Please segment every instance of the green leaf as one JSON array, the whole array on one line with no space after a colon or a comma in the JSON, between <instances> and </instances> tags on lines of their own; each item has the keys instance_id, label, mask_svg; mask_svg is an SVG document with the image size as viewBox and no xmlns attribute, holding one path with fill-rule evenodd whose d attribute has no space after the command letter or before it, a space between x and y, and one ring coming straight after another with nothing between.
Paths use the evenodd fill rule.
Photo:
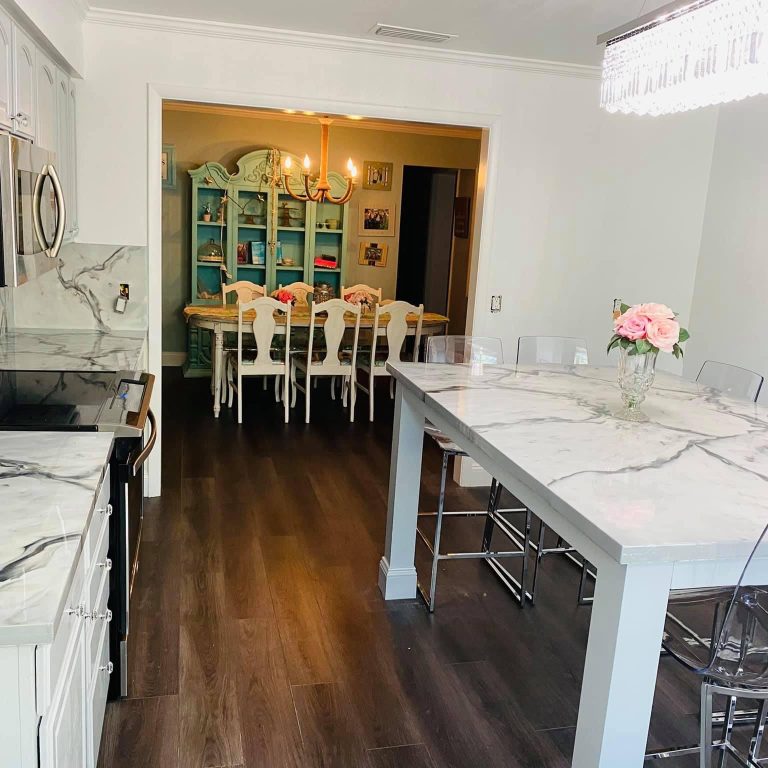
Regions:
<instances>
[{"instance_id":1,"label":"green leaf","mask_svg":"<svg viewBox=\"0 0 768 768\"><path fill-rule=\"evenodd\" d=\"M624 303L623 302L620 306L620 310L622 314L626 313L631 307L628 305Z\"/></svg>"},{"instance_id":2,"label":"green leaf","mask_svg":"<svg viewBox=\"0 0 768 768\"><path fill-rule=\"evenodd\" d=\"M677 343L682 343L686 341L690 338L690 335L687 329L683 328L680 329L679 342Z\"/></svg>"},{"instance_id":3,"label":"green leaf","mask_svg":"<svg viewBox=\"0 0 768 768\"><path fill-rule=\"evenodd\" d=\"M631 345L628 350L627 354L630 356L637 355L638 351L636 345L632 342Z\"/></svg>"},{"instance_id":4,"label":"green leaf","mask_svg":"<svg viewBox=\"0 0 768 768\"><path fill-rule=\"evenodd\" d=\"M673 347L673 354L677 359L681 359L684 355L684 353L683 349L680 345L676 343Z\"/></svg>"},{"instance_id":5,"label":"green leaf","mask_svg":"<svg viewBox=\"0 0 768 768\"><path fill-rule=\"evenodd\" d=\"M620 341L620 346L625 349L626 349L631 345L633 345L633 342L626 338L622 337Z\"/></svg>"},{"instance_id":6,"label":"green leaf","mask_svg":"<svg viewBox=\"0 0 768 768\"><path fill-rule=\"evenodd\" d=\"M636 349L639 354L644 354L653 350L653 346L650 342L645 339L641 339L636 341Z\"/></svg>"},{"instance_id":7,"label":"green leaf","mask_svg":"<svg viewBox=\"0 0 768 768\"><path fill-rule=\"evenodd\" d=\"M607 352L609 352L616 347L619 343L622 337L615 333L611 338L608 344L607 348Z\"/></svg>"}]
</instances>

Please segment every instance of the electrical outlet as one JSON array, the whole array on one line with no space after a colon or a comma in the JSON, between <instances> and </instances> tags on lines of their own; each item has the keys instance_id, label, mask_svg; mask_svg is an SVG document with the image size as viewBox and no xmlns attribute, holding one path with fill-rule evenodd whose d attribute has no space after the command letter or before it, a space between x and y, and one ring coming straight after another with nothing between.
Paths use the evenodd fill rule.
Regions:
<instances>
[{"instance_id":1,"label":"electrical outlet","mask_svg":"<svg viewBox=\"0 0 768 768\"><path fill-rule=\"evenodd\" d=\"M497 313L501 311L501 305L502 299L501 295L492 295L491 299L491 303L490 310L493 313Z\"/></svg>"}]
</instances>

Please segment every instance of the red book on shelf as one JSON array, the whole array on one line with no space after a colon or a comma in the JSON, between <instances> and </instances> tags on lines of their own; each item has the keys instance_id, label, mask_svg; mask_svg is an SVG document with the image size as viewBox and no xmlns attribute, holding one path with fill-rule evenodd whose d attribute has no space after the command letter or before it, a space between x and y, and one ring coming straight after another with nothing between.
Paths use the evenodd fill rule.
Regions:
<instances>
[{"instance_id":1,"label":"red book on shelf","mask_svg":"<svg viewBox=\"0 0 768 768\"><path fill-rule=\"evenodd\" d=\"M337 259L334 257L330 257L316 256L314 259L314 266L318 267L333 268L337 268Z\"/></svg>"}]
</instances>

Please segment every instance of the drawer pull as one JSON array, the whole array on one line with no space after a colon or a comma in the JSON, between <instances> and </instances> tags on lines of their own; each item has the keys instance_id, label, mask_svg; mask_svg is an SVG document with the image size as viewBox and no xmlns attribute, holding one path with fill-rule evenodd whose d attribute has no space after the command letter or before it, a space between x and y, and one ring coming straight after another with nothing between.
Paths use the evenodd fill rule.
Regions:
<instances>
[{"instance_id":1,"label":"drawer pull","mask_svg":"<svg viewBox=\"0 0 768 768\"><path fill-rule=\"evenodd\" d=\"M112 561L110 558L106 558L104 562L102 562L98 563L98 567L104 569L108 572L112 570L113 565Z\"/></svg>"},{"instance_id":2,"label":"drawer pull","mask_svg":"<svg viewBox=\"0 0 768 768\"><path fill-rule=\"evenodd\" d=\"M113 509L111 504L109 503L103 508L99 509L99 513L106 516L106 517L110 517L113 513Z\"/></svg>"},{"instance_id":3,"label":"drawer pull","mask_svg":"<svg viewBox=\"0 0 768 768\"><path fill-rule=\"evenodd\" d=\"M114 667L113 663L110 661L105 665L99 666L98 670L104 672L105 672L109 675L111 675L113 671Z\"/></svg>"},{"instance_id":4,"label":"drawer pull","mask_svg":"<svg viewBox=\"0 0 768 768\"><path fill-rule=\"evenodd\" d=\"M113 615L111 610L107 609L105 613L96 615L94 618L98 618L98 619L106 621L108 623L112 621Z\"/></svg>"},{"instance_id":5,"label":"drawer pull","mask_svg":"<svg viewBox=\"0 0 768 768\"><path fill-rule=\"evenodd\" d=\"M73 615L78 618L86 617L85 606L81 603L75 608L70 607L65 610L65 615Z\"/></svg>"}]
</instances>

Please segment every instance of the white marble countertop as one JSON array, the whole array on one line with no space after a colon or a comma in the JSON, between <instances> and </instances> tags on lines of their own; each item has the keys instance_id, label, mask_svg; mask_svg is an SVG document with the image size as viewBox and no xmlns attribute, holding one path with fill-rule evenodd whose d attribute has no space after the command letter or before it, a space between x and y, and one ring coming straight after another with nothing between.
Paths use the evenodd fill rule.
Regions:
<instances>
[{"instance_id":1,"label":"white marble countertop","mask_svg":"<svg viewBox=\"0 0 768 768\"><path fill-rule=\"evenodd\" d=\"M88 526L113 440L112 433L0 432L0 645L44 644L52 641L59 623L76 564L83 545L83 534Z\"/></svg>"},{"instance_id":2,"label":"white marble countertop","mask_svg":"<svg viewBox=\"0 0 768 768\"><path fill-rule=\"evenodd\" d=\"M126 370L131 371L140 370L146 335L141 331L106 332L79 330L56 330L15 328L0 336L0 369L27 370L112 371Z\"/></svg>"},{"instance_id":3,"label":"white marble countertop","mask_svg":"<svg viewBox=\"0 0 768 768\"><path fill-rule=\"evenodd\" d=\"M394 376L480 450L547 501L620 562L703 560L746 557L768 521L768 408L733 400L675 376L659 373L643 407L648 423L631 423L612 416L621 406L615 368L576 367L486 366L482 371L463 366L405 363L389 366Z\"/></svg>"}]
</instances>

